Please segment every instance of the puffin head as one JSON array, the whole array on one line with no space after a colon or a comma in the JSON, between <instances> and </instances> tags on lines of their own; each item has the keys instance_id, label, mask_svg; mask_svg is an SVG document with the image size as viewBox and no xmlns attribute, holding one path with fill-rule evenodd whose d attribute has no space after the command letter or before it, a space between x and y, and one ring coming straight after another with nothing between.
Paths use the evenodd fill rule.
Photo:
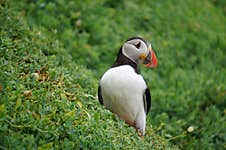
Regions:
<instances>
[{"instance_id":1,"label":"puffin head","mask_svg":"<svg viewBox=\"0 0 226 150\"><path fill-rule=\"evenodd\" d=\"M125 42L122 47L122 54L137 64L140 63L144 64L147 67L157 67L157 62L158 64L157 58L153 50L152 49L151 44L148 44L143 38L139 37L132 37Z\"/></svg>"}]
</instances>

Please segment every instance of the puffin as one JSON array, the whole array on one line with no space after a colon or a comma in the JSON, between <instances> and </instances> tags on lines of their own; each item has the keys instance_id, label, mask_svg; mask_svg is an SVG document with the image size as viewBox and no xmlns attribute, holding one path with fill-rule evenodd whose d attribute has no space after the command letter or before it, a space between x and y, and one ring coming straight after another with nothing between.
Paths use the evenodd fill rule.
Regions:
<instances>
[{"instance_id":1,"label":"puffin","mask_svg":"<svg viewBox=\"0 0 226 150\"><path fill-rule=\"evenodd\" d=\"M150 91L145 81L141 75L138 70L138 64L142 64L149 68L157 67L158 61L155 53L152 49L151 44L146 41L141 37L132 37L125 41L123 45L121 46L116 59L111 68L106 71L101 78L99 82L98 91L98 97L99 103L116 115L127 124L135 128L139 136L143 139L145 134L146 118L150 109L151 105L151 96Z\"/></svg>"}]
</instances>

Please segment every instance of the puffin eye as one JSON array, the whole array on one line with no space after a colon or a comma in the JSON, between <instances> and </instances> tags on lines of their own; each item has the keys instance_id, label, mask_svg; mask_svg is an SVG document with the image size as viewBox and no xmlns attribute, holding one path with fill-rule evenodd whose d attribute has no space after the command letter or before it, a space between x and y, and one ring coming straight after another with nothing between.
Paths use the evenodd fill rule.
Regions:
<instances>
[{"instance_id":1,"label":"puffin eye","mask_svg":"<svg viewBox=\"0 0 226 150\"><path fill-rule=\"evenodd\" d=\"M135 43L135 46L138 50L140 48L141 44L140 40L136 45Z\"/></svg>"}]
</instances>

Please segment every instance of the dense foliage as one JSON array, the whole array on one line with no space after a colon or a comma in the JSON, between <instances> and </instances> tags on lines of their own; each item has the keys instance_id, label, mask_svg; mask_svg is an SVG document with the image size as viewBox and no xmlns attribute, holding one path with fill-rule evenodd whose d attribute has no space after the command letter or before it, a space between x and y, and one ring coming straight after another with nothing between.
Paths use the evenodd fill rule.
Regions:
<instances>
[{"instance_id":1,"label":"dense foliage","mask_svg":"<svg viewBox=\"0 0 226 150\"><path fill-rule=\"evenodd\" d=\"M81 148L86 149L118 149L122 147L126 149L159 148L165 148L170 149L171 147L167 140L156 134L152 128L148 126L147 138L143 141L139 138L134 129L130 128L108 111L102 108L95 97L98 83L92 72L74 62L71 56L57 39L53 39L41 29L34 27L30 28L22 14L17 14L18 11L13 10L11 5L5 3L0 6L0 37L1 41L0 46L0 62L1 66L0 75L0 149L77 149Z\"/></svg>"},{"instance_id":2,"label":"dense foliage","mask_svg":"<svg viewBox=\"0 0 226 150\"><path fill-rule=\"evenodd\" d=\"M226 109L226 34L225 1L204 0L174 1L176 0L160 1L155 0L151 1L121 1L107 0L99 1L85 0L81 1L51 0L25 0L15 1L0 1L0 63L1 67L0 74L0 141L1 148L12 148L18 144L18 150L22 147L55 148L71 148L75 147L92 148L102 147L107 149L124 147L125 148L177 148L170 146L169 142L179 146L184 149L224 149L226 138ZM128 127L116 117L101 107L96 100L96 88L100 77L103 73L113 62L120 45L128 38L135 35L140 35L152 42L153 49L156 51L159 62L158 69L151 70L141 67L141 71L150 87L152 95L152 106L147 125L147 133L144 141L140 140L133 129Z\"/></svg>"}]
</instances>

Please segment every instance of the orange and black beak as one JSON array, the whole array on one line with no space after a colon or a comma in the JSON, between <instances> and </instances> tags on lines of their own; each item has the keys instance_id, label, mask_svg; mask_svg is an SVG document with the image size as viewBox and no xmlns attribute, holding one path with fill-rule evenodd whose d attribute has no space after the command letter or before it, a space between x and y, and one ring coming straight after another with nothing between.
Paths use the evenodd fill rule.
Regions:
<instances>
[{"instance_id":1,"label":"orange and black beak","mask_svg":"<svg viewBox=\"0 0 226 150\"><path fill-rule=\"evenodd\" d=\"M158 62L157 59L156 55L152 49L151 48L147 56L144 58L143 63L146 67L150 67L154 68L157 67Z\"/></svg>"}]
</instances>

